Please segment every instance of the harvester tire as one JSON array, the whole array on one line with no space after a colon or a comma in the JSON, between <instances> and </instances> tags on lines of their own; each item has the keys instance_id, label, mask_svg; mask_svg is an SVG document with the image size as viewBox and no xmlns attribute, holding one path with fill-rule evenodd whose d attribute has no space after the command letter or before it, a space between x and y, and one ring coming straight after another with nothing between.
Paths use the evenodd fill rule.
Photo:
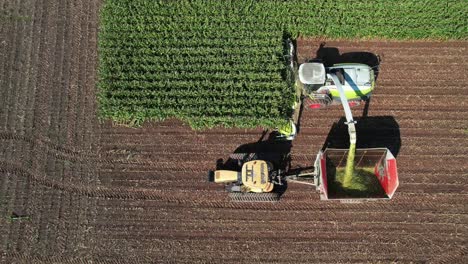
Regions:
<instances>
[{"instance_id":1,"label":"harvester tire","mask_svg":"<svg viewBox=\"0 0 468 264\"><path fill-rule=\"evenodd\" d=\"M230 194L229 192L229 197L232 202L278 202L280 199L280 194L272 192L270 193L251 193L235 192L231 192Z\"/></svg>"}]
</instances>

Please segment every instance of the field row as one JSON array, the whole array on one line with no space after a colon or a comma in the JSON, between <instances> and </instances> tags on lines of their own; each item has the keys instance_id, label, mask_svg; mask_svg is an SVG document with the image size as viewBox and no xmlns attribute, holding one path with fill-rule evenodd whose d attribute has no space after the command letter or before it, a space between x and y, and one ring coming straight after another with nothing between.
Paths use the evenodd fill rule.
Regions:
<instances>
[{"instance_id":1,"label":"field row","mask_svg":"<svg viewBox=\"0 0 468 264\"><path fill-rule=\"evenodd\" d=\"M229 24L242 26L256 24L274 26L307 36L323 36L343 38L356 37L416 38L467 38L463 23L466 13L463 2L445 2L421 1L416 0L391 2L385 1L372 1L331 3L324 0L317 0L305 2L297 0L291 1L279 1L273 0L257 2L249 1L242 3L231 1L225 1L221 2L205 0L189 1L179 1L174 3L141 0L137 1L110 1L106 3L110 9L109 14L116 17L116 21L122 24L137 25L150 25L169 24L176 28L178 24L204 25L208 27L217 27ZM142 16L139 12L143 7L149 16Z\"/></svg>"},{"instance_id":2,"label":"field row","mask_svg":"<svg viewBox=\"0 0 468 264\"><path fill-rule=\"evenodd\" d=\"M154 14L153 5L159 5L151 1L123 2L108 1L104 7L100 43L100 63L99 101L101 116L129 124L140 124L146 120L160 120L170 117L178 117L196 128L218 126L255 127L259 125L267 127L276 127L285 123L292 111L291 107L295 99L292 86L287 80L283 44L283 38L281 29L276 33L267 29L268 35L263 34L262 28L245 27L222 23L214 27L207 27L192 20L190 32L197 32L205 36L201 38L186 37L183 26L173 27L175 19L169 23L146 23L165 17ZM161 6L157 13L164 14L168 10ZM136 17L141 18L142 23L130 22ZM260 33L260 39L255 39L256 32ZM246 32L252 36L248 38L243 37ZM127 33L129 26L132 31Z\"/></svg>"}]
</instances>

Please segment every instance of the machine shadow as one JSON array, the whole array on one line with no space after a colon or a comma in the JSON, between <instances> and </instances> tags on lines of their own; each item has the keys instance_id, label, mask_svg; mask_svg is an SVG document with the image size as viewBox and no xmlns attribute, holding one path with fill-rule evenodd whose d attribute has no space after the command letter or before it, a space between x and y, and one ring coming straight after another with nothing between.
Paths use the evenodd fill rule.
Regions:
<instances>
[{"instance_id":1,"label":"machine shadow","mask_svg":"<svg viewBox=\"0 0 468 264\"><path fill-rule=\"evenodd\" d=\"M290 154L292 146L292 140L277 140L278 132L274 131L269 133L269 131L265 130L258 141L241 145L235 149L226 161L218 158L216 170L229 170L240 171L242 168L242 164L251 160L263 160L272 164L275 171L279 170L284 173L289 170L291 162ZM281 196L287 189L287 182L283 181L281 185L275 185L274 190L272 190Z\"/></svg>"},{"instance_id":2,"label":"machine shadow","mask_svg":"<svg viewBox=\"0 0 468 264\"><path fill-rule=\"evenodd\" d=\"M356 148L388 148L395 157L398 155L401 145L400 131L399 126L394 117L390 116L376 116L372 117L367 117L355 118L356 123L357 141ZM341 117L338 122L334 123L321 150L328 148L335 148L342 149L349 148L349 135L345 117Z\"/></svg>"},{"instance_id":3,"label":"machine shadow","mask_svg":"<svg viewBox=\"0 0 468 264\"><path fill-rule=\"evenodd\" d=\"M374 70L374 75L376 81L379 73L379 66L381 62L381 59L379 55L369 52L354 52L342 53L341 55L339 49L335 47L325 47L327 43L322 42L316 52L315 58L308 60L310 62L321 62L327 67L331 67L335 64L344 63L355 63L366 64Z\"/></svg>"}]
</instances>

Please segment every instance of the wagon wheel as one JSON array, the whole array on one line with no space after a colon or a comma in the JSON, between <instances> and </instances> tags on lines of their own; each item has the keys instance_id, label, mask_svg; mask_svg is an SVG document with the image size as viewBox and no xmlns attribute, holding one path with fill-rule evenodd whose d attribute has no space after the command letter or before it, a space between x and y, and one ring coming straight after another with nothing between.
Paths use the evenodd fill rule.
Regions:
<instances>
[{"instance_id":1,"label":"wagon wheel","mask_svg":"<svg viewBox=\"0 0 468 264\"><path fill-rule=\"evenodd\" d=\"M280 194L274 192L266 193L252 193L234 192L230 192L229 195L230 200L234 202L278 202L280 198Z\"/></svg>"}]
</instances>

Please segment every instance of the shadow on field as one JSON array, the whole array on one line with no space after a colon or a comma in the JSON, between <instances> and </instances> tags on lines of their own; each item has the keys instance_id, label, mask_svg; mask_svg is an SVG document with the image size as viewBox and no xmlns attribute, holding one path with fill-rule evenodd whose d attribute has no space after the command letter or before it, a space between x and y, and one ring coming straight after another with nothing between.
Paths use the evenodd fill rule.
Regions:
<instances>
[{"instance_id":1,"label":"shadow on field","mask_svg":"<svg viewBox=\"0 0 468 264\"><path fill-rule=\"evenodd\" d=\"M222 158L217 160L217 170L228 170L241 171L243 163L253 160L263 160L271 163L275 171L281 170L283 172L288 170L291 162L290 155L292 144L292 140L279 140L275 137L279 136L277 131L270 132L266 129L258 141L241 145L237 148L233 152L225 162ZM287 188L287 182L284 180L281 186L275 184L275 192L281 195L284 193Z\"/></svg>"},{"instance_id":2,"label":"shadow on field","mask_svg":"<svg viewBox=\"0 0 468 264\"><path fill-rule=\"evenodd\" d=\"M393 116L376 116L374 117L367 117L355 118L357 135L357 143L356 148L388 148L395 157L398 155L401 145L400 131L399 126ZM323 149L328 148L335 148L342 149L349 148L349 135L345 117L341 117L338 122L334 123L330 131L324 144Z\"/></svg>"},{"instance_id":3,"label":"shadow on field","mask_svg":"<svg viewBox=\"0 0 468 264\"><path fill-rule=\"evenodd\" d=\"M344 63L356 63L365 64L373 68L374 72L375 79L377 79L379 72L379 67L381 60L380 56L376 54L369 52L351 52L340 54L339 48L333 47L326 47L326 43L322 42L316 52L315 58L308 60L310 62L321 62L327 67L331 67L335 64Z\"/></svg>"}]
</instances>

